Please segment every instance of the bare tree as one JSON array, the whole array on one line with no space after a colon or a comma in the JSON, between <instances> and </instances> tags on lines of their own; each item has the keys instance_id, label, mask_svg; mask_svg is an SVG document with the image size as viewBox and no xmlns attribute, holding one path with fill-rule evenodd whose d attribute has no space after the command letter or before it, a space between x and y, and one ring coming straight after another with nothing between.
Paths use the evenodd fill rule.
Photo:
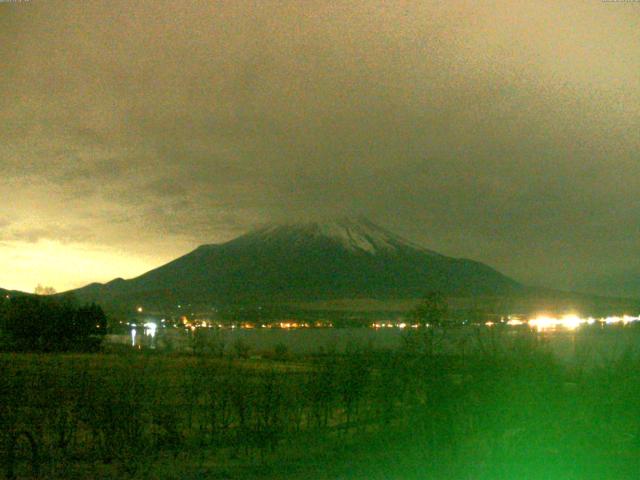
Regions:
<instances>
[{"instance_id":1,"label":"bare tree","mask_svg":"<svg viewBox=\"0 0 640 480\"><path fill-rule=\"evenodd\" d=\"M448 305L445 297L440 292L428 292L410 313L410 317L412 321L425 328L425 333L423 337L425 350L426 355L434 355L436 344L436 332L446 326L446 321L448 317Z\"/></svg>"},{"instance_id":2,"label":"bare tree","mask_svg":"<svg viewBox=\"0 0 640 480\"><path fill-rule=\"evenodd\" d=\"M57 293L57 291L51 286L44 286L39 283L38 284L35 288L34 293L37 295L53 295Z\"/></svg>"}]
</instances>

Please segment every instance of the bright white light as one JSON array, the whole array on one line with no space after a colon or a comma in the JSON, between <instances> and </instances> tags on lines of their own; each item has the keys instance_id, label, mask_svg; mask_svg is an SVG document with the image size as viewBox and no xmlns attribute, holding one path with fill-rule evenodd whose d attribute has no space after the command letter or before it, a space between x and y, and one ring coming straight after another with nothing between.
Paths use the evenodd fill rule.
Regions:
<instances>
[{"instance_id":1,"label":"bright white light","mask_svg":"<svg viewBox=\"0 0 640 480\"><path fill-rule=\"evenodd\" d=\"M626 325L633 322L638 321L638 319L637 317L633 317L626 315L624 315L622 319L624 325Z\"/></svg>"},{"instance_id":2,"label":"bright white light","mask_svg":"<svg viewBox=\"0 0 640 480\"><path fill-rule=\"evenodd\" d=\"M131 331L131 340L132 346L135 346L136 332L135 328L132 328Z\"/></svg>"},{"instance_id":3,"label":"bright white light","mask_svg":"<svg viewBox=\"0 0 640 480\"><path fill-rule=\"evenodd\" d=\"M539 316L535 318L528 321L528 325L535 328L539 331L542 331L555 328L558 322L558 320L554 318L547 316Z\"/></svg>"},{"instance_id":4,"label":"bright white light","mask_svg":"<svg viewBox=\"0 0 640 480\"><path fill-rule=\"evenodd\" d=\"M583 323L586 323L586 320L581 319L576 315L564 315L560 321L560 324L566 328L572 330L574 330Z\"/></svg>"},{"instance_id":5,"label":"bright white light","mask_svg":"<svg viewBox=\"0 0 640 480\"><path fill-rule=\"evenodd\" d=\"M568 314L559 318L545 315L541 315L528 320L528 325L540 331L549 330L553 330L561 328L569 330L575 330L585 324L592 325L598 322L608 325L612 325L621 323L624 325L639 321L640 317L634 317L627 315L621 317L617 316L613 316L602 318L598 320L592 317L582 318L575 314Z\"/></svg>"},{"instance_id":6,"label":"bright white light","mask_svg":"<svg viewBox=\"0 0 640 480\"><path fill-rule=\"evenodd\" d=\"M144 334L150 336L153 338L155 337L157 328L157 324L153 322L146 322L144 325L145 329Z\"/></svg>"}]
</instances>

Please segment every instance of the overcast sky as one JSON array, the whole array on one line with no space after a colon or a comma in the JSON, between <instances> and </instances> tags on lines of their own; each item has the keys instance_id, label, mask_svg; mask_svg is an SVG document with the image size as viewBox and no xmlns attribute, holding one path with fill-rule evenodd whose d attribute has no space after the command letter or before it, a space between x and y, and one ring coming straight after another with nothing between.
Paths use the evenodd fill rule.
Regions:
<instances>
[{"instance_id":1,"label":"overcast sky","mask_svg":"<svg viewBox=\"0 0 640 480\"><path fill-rule=\"evenodd\" d=\"M32 291L38 282L62 289L139 274L203 244L227 240L262 222L296 218L358 214L441 253L478 259L521 281L565 288L584 276L640 269L640 3L588 1L310 1L40 1L21 2L0 4L0 287Z\"/></svg>"}]
</instances>

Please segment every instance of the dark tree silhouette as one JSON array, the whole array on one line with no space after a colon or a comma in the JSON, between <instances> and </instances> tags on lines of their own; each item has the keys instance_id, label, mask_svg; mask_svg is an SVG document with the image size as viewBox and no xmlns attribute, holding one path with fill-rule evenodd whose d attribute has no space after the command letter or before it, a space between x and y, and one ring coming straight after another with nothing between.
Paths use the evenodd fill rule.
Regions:
<instances>
[{"instance_id":1,"label":"dark tree silhouette","mask_svg":"<svg viewBox=\"0 0 640 480\"><path fill-rule=\"evenodd\" d=\"M442 340L443 334L443 328L446 324L448 313L448 306L445 298L440 292L428 292L421 301L410 313L411 321L424 327L424 335L422 335L422 340L424 344L425 354L431 356L435 353L437 341L436 331L440 330L440 340Z\"/></svg>"},{"instance_id":2,"label":"dark tree silhouette","mask_svg":"<svg viewBox=\"0 0 640 480\"><path fill-rule=\"evenodd\" d=\"M428 292L421 301L411 312L410 316L413 321L421 325L428 325L434 327L441 327L446 320L448 312L448 306L445 297L439 292Z\"/></svg>"},{"instance_id":3,"label":"dark tree silhouette","mask_svg":"<svg viewBox=\"0 0 640 480\"><path fill-rule=\"evenodd\" d=\"M15 350L38 351L94 350L98 347L107 329L107 320L102 308L94 304L82 306L77 306L75 301L70 298L57 299L39 296L22 296L6 299L0 314L0 330L9 340L10 348Z\"/></svg>"}]
</instances>

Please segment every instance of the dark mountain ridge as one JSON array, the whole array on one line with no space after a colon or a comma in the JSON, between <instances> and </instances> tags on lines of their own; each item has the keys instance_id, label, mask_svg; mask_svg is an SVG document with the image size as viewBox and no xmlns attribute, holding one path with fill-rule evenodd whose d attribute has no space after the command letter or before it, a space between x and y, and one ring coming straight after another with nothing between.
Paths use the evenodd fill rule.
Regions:
<instances>
[{"instance_id":1,"label":"dark mountain ridge","mask_svg":"<svg viewBox=\"0 0 640 480\"><path fill-rule=\"evenodd\" d=\"M138 302L172 305L179 303L208 304L224 303L300 301L339 298L416 298L428 291L437 290L449 295L501 295L516 292L523 288L520 284L486 265L472 260L444 256L408 241L364 219L344 219L335 222L270 225L253 231L222 244L203 245L185 255L131 280L116 279L105 284L92 284L74 291L81 299L105 303L131 304Z\"/></svg>"}]
</instances>

